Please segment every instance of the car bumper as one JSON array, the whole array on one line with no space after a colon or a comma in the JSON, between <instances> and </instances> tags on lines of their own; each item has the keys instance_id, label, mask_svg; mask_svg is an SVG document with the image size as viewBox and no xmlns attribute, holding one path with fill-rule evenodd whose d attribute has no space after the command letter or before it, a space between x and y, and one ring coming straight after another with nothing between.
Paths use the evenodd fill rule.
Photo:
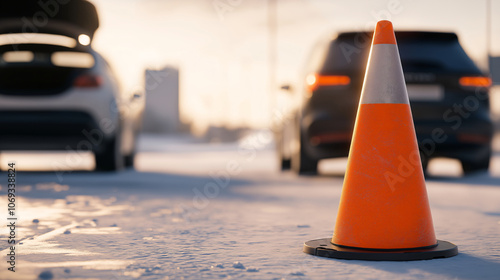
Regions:
<instances>
[{"instance_id":1,"label":"car bumper","mask_svg":"<svg viewBox=\"0 0 500 280\"><path fill-rule=\"evenodd\" d=\"M97 121L89 114L85 112L71 111L6 111L4 110L0 112L0 150L70 150L74 149L82 151L96 151L110 138L103 133Z\"/></svg>"},{"instance_id":2,"label":"car bumper","mask_svg":"<svg viewBox=\"0 0 500 280\"><path fill-rule=\"evenodd\" d=\"M493 138L494 130L492 122L488 120L471 120L464 122L459 126L455 128L446 123L438 123L416 122L415 125L419 146L422 154L429 158L442 157L453 158L461 160L474 160L487 157L491 152L491 143Z\"/></svg>"},{"instance_id":3,"label":"car bumper","mask_svg":"<svg viewBox=\"0 0 500 280\"><path fill-rule=\"evenodd\" d=\"M327 158L344 157L348 156L354 123L354 119L350 121L345 118L335 118L331 115L321 111L320 113L310 114L303 118L301 124L302 134L304 137L303 145L309 155L318 160Z\"/></svg>"},{"instance_id":4,"label":"car bumper","mask_svg":"<svg viewBox=\"0 0 500 280\"><path fill-rule=\"evenodd\" d=\"M38 112L42 111L51 112L67 111L82 112L89 114L103 134L109 137L113 135L119 126L120 119L120 115L118 107L116 103L117 98L114 96L112 86L107 83L104 87L99 89L72 89L66 92L57 95L33 97L35 96L13 96L0 94L0 112L8 112L12 111L27 112Z\"/></svg>"},{"instance_id":5,"label":"car bumper","mask_svg":"<svg viewBox=\"0 0 500 280\"><path fill-rule=\"evenodd\" d=\"M493 124L488 118L480 119L475 119L471 118L463 121L460 126L455 129L449 123L432 121L415 121L415 127L419 147L423 154L429 158L438 157L442 157L455 158L461 160L474 160L480 158L484 158L490 152L493 135ZM304 147L309 155L318 160L327 158L344 157L348 156L354 125L354 120L350 120L335 118L326 113L319 113L317 114L311 114L302 119L301 124L302 134L304 137Z\"/></svg>"}]
</instances>

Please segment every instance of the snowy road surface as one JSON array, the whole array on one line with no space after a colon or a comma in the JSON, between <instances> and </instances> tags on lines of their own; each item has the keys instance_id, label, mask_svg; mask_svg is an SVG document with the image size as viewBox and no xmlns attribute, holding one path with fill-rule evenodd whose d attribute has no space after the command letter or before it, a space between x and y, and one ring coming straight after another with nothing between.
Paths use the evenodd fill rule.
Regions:
<instances>
[{"instance_id":1,"label":"snowy road surface","mask_svg":"<svg viewBox=\"0 0 500 280\"><path fill-rule=\"evenodd\" d=\"M238 144L203 144L184 137L163 138L151 136L142 136L136 171L128 170L117 174L93 173L86 171L65 172L60 169L92 169L92 156L76 154L30 154L18 153L2 154L0 164L4 171L10 160L15 160L17 168L17 217L15 273L7 270L11 266L7 262L9 229L3 225L0 231L1 251L0 279L500 279L500 153L493 158L491 173L462 178L459 165L454 161L434 160L430 166L433 177L426 180L437 237L458 244L460 254L454 258L408 262L376 262L327 259L311 256L302 252L303 241L332 235L342 184L345 160L322 161L320 168L322 175L314 177L298 177L290 173L279 174L268 135L262 131ZM1 172L0 220L7 225L6 172Z\"/></svg>"}]
</instances>

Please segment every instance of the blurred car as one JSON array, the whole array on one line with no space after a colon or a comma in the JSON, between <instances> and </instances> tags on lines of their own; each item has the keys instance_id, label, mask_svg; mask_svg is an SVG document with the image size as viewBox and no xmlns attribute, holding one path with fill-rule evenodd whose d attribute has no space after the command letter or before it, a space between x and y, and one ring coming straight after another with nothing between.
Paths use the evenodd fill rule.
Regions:
<instances>
[{"instance_id":1,"label":"blurred car","mask_svg":"<svg viewBox=\"0 0 500 280\"><path fill-rule=\"evenodd\" d=\"M106 171L118 170L126 166L133 166L134 162L136 136L140 126L142 112L144 108L141 94L129 96L122 93L117 80L106 60L91 47L91 40L99 25L97 12L93 4L83 0L65 1L62 5L57 1L20 1L1 1L0 9L0 151L13 150L45 150L92 151L95 155L96 169Z\"/></svg>"},{"instance_id":2,"label":"blurred car","mask_svg":"<svg viewBox=\"0 0 500 280\"><path fill-rule=\"evenodd\" d=\"M491 146L493 128L489 112L489 100L488 96L491 80L483 74L463 50L455 33L433 32L396 32L396 36L408 91L424 170L431 158L446 157L460 160L465 174L488 169L492 151ZM316 173L319 160L327 158L344 157L348 156L351 138L371 43L372 33L350 32L340 34L334 39L328 39L318 43L307 62L305 69L303 85L299 87L300 95L298 105L286 118L277 134L277 149L282 169L290 168L299 173ZM287 84L284 89L291 88Z\"/></svg>"}]
</instances>

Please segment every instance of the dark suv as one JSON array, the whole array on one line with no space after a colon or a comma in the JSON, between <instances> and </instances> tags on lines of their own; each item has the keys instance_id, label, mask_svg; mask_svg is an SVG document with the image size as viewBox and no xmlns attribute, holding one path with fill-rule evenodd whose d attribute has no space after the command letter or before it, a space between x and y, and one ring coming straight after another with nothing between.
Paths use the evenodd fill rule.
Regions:
<instances>
[{"instance_id":1,"label":"dark suv","mask_svg":"<svg viewBox=\"0 0 500 280\"><path fill-rule=\"evenodd\" d=\"M489 87L492 81L483 74L463 50L456 34L437 32L395 32L411 105L424 171L429 160L434 157L448 157L460 160L465 174L488 169L491 155L491 144L493 133L493 127L489 112ZM352 133L371 43L372 33L351 32L339 34L336 39L320 43L314 49L305 68L304 78L305 82L300 88L301 98L300 106L285 120L282 127L277 134L277 147L282 169L291 168L298 173L316 173L319 159L348 156Z\"/></svg>"}]
</instances>

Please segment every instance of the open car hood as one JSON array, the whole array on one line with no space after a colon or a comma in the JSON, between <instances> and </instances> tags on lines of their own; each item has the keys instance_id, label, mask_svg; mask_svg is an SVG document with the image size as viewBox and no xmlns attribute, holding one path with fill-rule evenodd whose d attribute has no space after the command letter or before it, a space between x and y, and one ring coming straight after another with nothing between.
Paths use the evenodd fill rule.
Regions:
<instances>
[{"instance_id":1,"label":"open car hood","mask_svg":"<svg viewBox=\"0 0 500 280\"><path fill-rule=\"evenodd\" d=\"M50 1L24 0L2 0L0 3L0 34L15 33L42 33L68 36L76 39L80 34L85 34L92 38L99 25L99 20L96 8L92 3L84 0L54 0Z\"/></svg>"}]
</instances>

